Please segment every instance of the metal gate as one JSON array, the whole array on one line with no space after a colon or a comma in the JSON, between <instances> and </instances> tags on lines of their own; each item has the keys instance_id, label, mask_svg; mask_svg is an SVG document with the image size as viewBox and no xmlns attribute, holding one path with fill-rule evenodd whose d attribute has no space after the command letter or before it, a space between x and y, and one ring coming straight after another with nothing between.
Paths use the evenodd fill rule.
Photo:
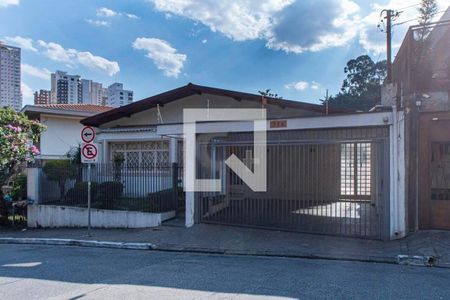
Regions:
<instances>
[{"instance_id":1,"label":"metal gate","mask_svg":"<svg viewBox=\"0 0 450 300\"><path fill-rule=\"evenodd\" d=\"M217 193L199 193L198 197L200 222L247 226L325 234L363 237L377 239L381 238L383 173L385 141L381 139L352 141L278 141L267 144L267 192L254 192L223 162L232 154L236 155L249 169L253 171L253 154L254 144L241 141L215 141L200 145L198 154L202 162L198 167L197 178L212 178L221 180L222 191Z\"/></svg>"}]
</instances>

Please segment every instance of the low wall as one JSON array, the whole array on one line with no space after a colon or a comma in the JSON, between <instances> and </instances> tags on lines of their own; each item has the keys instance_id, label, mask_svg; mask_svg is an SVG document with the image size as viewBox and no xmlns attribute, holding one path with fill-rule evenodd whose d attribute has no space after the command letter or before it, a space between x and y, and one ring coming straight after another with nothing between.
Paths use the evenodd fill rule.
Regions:
<instances>
[{"instance_id":1,"label":"low wall","mask_svg":"<svg viewBox=\"0 0 450 300\"><path fill-rule=\"evenodd\" d=\"M87 227L88 223L88 217L87 208L74 207L68 206L44 205L29 205L27 216L28 227L36 228L37 227ZM175 211L160 213L149 213L129 211L124 211L97 209L91 209L91 226L99 228L143 228L160 226L163 221L175 217Z\"/></svg>"}]
</instances>

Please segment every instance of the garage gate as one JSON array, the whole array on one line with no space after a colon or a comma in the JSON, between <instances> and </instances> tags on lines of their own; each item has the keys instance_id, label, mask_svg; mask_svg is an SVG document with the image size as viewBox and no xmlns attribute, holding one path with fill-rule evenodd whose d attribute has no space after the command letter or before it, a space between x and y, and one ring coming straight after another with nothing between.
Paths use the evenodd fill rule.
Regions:
<instances>
[{"instance_id":1,"label":"garage gate","mask_svg":"<svg viewBox=\"0 0 450 300\"><path fill-rule=\"evenodd\" d=\"M268 132L267 155L267 192L253 192L224 162L232 154L236 155L249 169L253 171L253 155L254 147L252 134L232 134L225 138L212 138L206 143L201 143L198 148L201 163L198 168L197 178L221 180L222 191L215 193L198 193L200 222L265 228L313 233L380 239L386 227L387 189L389 175L387 164L388 128L360 128L358 129L341 129L275 132Z\"/></svg>"}]
</instances>

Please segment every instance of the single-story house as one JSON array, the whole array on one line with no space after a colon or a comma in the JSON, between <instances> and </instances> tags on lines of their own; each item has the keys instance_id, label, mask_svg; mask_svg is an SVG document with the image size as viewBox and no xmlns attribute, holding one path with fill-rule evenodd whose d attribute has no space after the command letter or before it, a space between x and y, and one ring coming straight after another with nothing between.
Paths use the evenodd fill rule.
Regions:
<instances>
[{"instance_id":1,"label":"single-story house","mask_svg":"<svg viewBox=\"0 0 450 300\"><path fill-rule=\"evenodd\" d=\"M125 168L143 168L150 169L175 164L179 167L184 166L183 110L187 108L201 108L207 111L219 108L240 109L246 108L265 109L267 134L267 192L254 192L225 164L225 160L232 154L241 159L250 171L258 162L252 160L254 148L253 141L253 123L248 121L204 120L196 124L197 158L195 164L196 178L217 179L222 183L220 192L186 192L184 214L187 228L197 223L212 223L350 236L379 239L393 239L405 236L406 232L405 225L403 113L392 108L366 113L358 113L339 111L320 105L267 97L260 95L190 84L121 107L91 116L81 120L81 124L97 128L96 142L100 145L100 159L103 164L112 163L116 157L122 158ZM133 183L135 189L141 190L153 184L155 172L151 176L143 177L139 184ZM130 183L124 182L125 189L130 188Z\"/></svg>"},{"instance_id":2,"label":"single-story house","mask_svg":"<svg viewBox=\"0 0 450 300\"><path fill-rule=\"evenodd\" d=\"M25 113L29 119L38 120L48 128L40 136L39 148L41 153L37 158L41 160L62 159L67 159L67 154L72 148L77 147L82 143L80 133L83 127L80 121L85 118L104 112L111 110L113 107L88 104L50 104L46 105L27 105L22 108L21 112Z\"/></svg>"}]
</instances>

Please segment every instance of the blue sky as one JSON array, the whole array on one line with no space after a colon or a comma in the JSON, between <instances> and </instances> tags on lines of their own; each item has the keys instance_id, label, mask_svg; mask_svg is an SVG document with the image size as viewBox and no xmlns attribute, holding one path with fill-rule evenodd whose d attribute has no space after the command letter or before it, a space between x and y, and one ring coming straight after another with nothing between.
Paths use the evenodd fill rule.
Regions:
<instances>
[{"instance_id":1,"label":"blue sky","mask_svg":"<svg viewBox=\"0 0 450 300\"><path fill-rule=\"evenodd\" d=\"M187 82L255 93L259 90L268 88L287 99L318 103L328 88L331 94L337 93L344 77L343 68L348 60L362 54L370 54L374 60L384 59L384 34L378 31L379 13L385 7L404 10L397 23L416 18L418 0L383 0L376 1L340 0L237 0L233 1L155 0L102 1L96 0L58 1L44 0L0 0L0 39L9 44L22 46L22 89L25 105L32 102L31 92L38 89L50 89L49 71L64 70L108 85L116 81L123 82L126 89L134 90L136 100L187 84ZM403 37L407 25L414 25L414 20L394 28L394 44L397 48ZM440 10L447 4L447 0L439 0Z\"/></svg>"}]
</instances>

